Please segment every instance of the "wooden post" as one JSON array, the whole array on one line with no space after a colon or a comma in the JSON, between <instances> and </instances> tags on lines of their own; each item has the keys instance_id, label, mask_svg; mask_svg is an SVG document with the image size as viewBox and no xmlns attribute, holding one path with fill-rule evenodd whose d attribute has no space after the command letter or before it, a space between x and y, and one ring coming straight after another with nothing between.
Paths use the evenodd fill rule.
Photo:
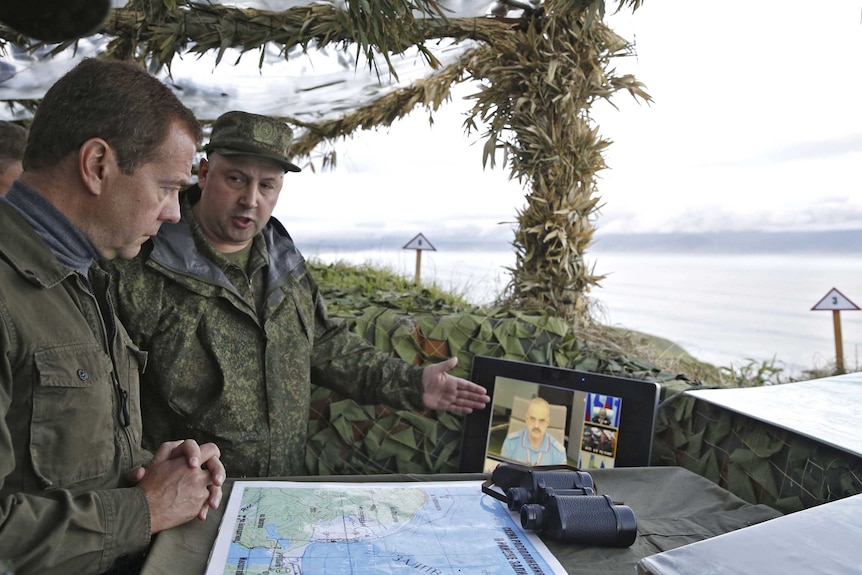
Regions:
<instances>
[{"instance_id":1,"label":"wooden post","mask_svg":"<svg viewBox=\"0 0 862 575\"><path fill-rule=\"evenodd\" d=\"M843 353L843 348L840 317L840 310L858 311L861 309L834 287L811 310L825 311L828 310L832 311L836 356L836 374L844 374L845 372Z\"/></svg>"},{"instance_id":2,"label":"wooden post","mask_svg":"<svg viewBox=\"0 0 862 575\"><path fill-rule=\"evenodd\" d=\"M418 234L402 247L405 249L412 249L416 251L415 278L415 284L418 286L420 282L421 272L421 251L428 250L436 251L436 248L421 233Z\"/></svg>"},{"instance_id":3,"label":"wooden post","mask_svg":"<svg viewBox=\"0 0 862 575\"><path fill-rule=\"evenodd\" d=\"M836 355L836 374L844 374L845 372L843 354L843 349L840 314L840 310L832 310L835 343Z\"/></svg>"}]
</instances>

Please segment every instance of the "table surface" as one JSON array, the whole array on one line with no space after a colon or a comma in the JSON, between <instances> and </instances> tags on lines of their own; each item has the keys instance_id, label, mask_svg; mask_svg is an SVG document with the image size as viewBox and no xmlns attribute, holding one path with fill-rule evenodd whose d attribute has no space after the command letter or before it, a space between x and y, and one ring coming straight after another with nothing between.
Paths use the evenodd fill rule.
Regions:
<instances>
[{"instance_id":1,"label":"table surface","mask_svg":"<svg viewBox=\"0 0 862 575\"><path fill-rule=\"evenodd\" d=\"M638 536L634 544L627 548L602 548L560 543L545 539L548 548L559 560L569 574L588 573L633 575L639 559L778 517L780 513L766 506L748 504L705 478L679 467L650 467L591 470L598 492L609 495L616 501L631 507L638 521ZM194 521L157 535L143 568L142 575L151 575L183 573L187 575L204 574L210 550L215 539L232 482L228 480L222 507L211 512L206 522ZM280 478L292 481L365 482L474 480L488 478L481 474L447 474L443 475L389 475Z\"/></svg>"},{"instance_id":2,"label":"table surface","mask_svg":"<svg viewBox=\"0 0 862 575\"><path fill-rule=\"evenodd\" d=\"M775 573L810 573L820 575L842 575L859 572L862 564L862 547L858 544L862 536L862 523L858 520L862 512L862 495L857 495L794 513L763 523L645 558L636 565L638 575L685 575L699 572L703 565L710 565L710 575L739 575Z\"/></svg>"}]
</instances>

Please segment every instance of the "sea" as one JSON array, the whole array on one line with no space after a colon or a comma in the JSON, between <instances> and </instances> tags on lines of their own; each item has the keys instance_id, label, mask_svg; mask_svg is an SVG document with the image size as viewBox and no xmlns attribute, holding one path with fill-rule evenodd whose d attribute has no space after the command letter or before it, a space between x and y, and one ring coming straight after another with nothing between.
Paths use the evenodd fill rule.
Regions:
<instances>
[{"instance_id":1,"label":"sea","mask_svg":"<svg viewBox=\"0 0 862 575\"><path fill-rule=\"evenodd\" d=\"M658 336L672 341L698 359L723 367L769 366L780 369L785 376L799 379L810 370L833 370L840 352L845 371L862 371L862 310L812 310L828 295L840 294L850 306L862 307L862 256L848 243L861 238L848 239L840 238L839 249L831 249L827 243L807 242L805 249L764 246L764 250L712 249L690 238L654 245L646 238L601 242L585 256L596 274L605 276L591 292L593 315L601 323ZM419 280L460 294L474 304L491 304L505 288L516 259L513 247L505 242L494 244L466 241L452 242L418 254ZM379 242L372 247L357 248L357 242L314 244L302 250L307 257L330 263L336 261L374 264L415 280L417 271L417 250L403 249L404 242Z\"/></svg>"}]
</instances>

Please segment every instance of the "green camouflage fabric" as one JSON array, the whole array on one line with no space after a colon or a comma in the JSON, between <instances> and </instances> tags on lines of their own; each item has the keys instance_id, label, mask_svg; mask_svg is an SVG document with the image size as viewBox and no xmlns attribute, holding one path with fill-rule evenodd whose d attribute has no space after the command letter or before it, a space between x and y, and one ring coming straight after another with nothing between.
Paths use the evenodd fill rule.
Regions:
<instances>
[{"instance_id":1,"label":"green camouflage fabric","mask_svg":"<svg viewBox=\"0 0 862 575\"><path fill-rule=\"evenodd\" d=\"M463 417L445 412L398 410L386 405L363 405L324 388L315 387L312 393L311 412L309 423L309 437L306 449L306 466L311 475L367 475L393 473L416 474L457 472Z\"/></svg>"},{"instance_id":2,"label":"green camouflage fabric","mask_svg":"<svg viewBox=\"0 0 862 575\"><path fill-rule=\"evenodd\" d=\"M862 459L824 444L685 395L671 396L660 409L653 455L653 465L678 465L689 469L711 480L748 502L768 505L785 513L789 513L856 494L862 493Z\"/></svg>"},{"instance_id":3,"label":"green camouflage fabric","mask_svg":"<svg viewBox=\"0 0 862 575\"><path fill-rule=\"evenodd\" d=\"M399 306L397 294L374 298L373 304L335 287L320 287L330 304L331 313L348 320L351 329L385 352L394 353L407 361L423 365L456 355L460 361L451 374L469 378L473 356L483 355L545 364L661 382L663 391L689 387L693 383L684 376L664 372L648 362L598 350L587 344L561 320L542 312L527 313L503 309L475 310L442 314L419 312L406 313ZM323 389L314 389L306 457L308 470L313 474L452 473L458 470L462 437L463 417L445 413L395 410L379 405L363 405Z\"/></svg>"},{"instance_id":4,"label":"green camouflage fabric","mask_svg":"<svg viewBox=\"0 0 862 575\"><path fill-rule=\"evenodd\" d=\"M292 476L305 474L305 452L312 382L362 403L385 403L399 408L422 409L421 369L381 351L347 329L346 323L328 316L326 306L304 260L284 228L274 218L254 241L246 274L212 249L197 226L191 207L201 192L194 187L181 197L182 222L165 225L134 261L113 263L118 313L135 341L150 354L142 385L145 445L154 445L170 437L189 437L218 444L229 475L236 477ZM262 285L265 304L259 314L255 308L255 285Z\"/></svg>"},{"instance_id":5,"label":"green camouflage fabric","mask_svg":"<svg viewBox=\"0 0 862 575\"><path fill-rule=\"evenodd\" d=\"M93 293L78 274L61 265L45 243L8 203L0 201L0 226L4 230L0 250L0 459L0 557L7 559L22 573L100 573L122 562L122 558L143 554L150 541L149 509L142 490L128 486L127 471L150 460L151 455L140 448L141 424L138 397L140 368L145 358L120 325L114 335L107 332L96 296L102 300L107 292L108 275L93 265L90 276ZM121 393L127 396L128 422L124 421Z\"/></svg>"}]
</instances>

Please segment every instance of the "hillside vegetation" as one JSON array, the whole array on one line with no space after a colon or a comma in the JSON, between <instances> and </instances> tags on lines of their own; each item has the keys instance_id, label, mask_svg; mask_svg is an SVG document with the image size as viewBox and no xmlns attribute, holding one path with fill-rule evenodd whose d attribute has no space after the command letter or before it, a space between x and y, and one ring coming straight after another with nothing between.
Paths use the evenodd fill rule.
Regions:
<instances>
[{"instance_id":1,"label":"hillside vegetation","mask_svg":"<svg viewBox=\"0 0 862 575\"><path fill-rule=\"evenodd\" d=\"M749 361L737 366L716 366L699 360L671 341L654 335L594 323L575 332L567 326L556 343L571 350L571 341L578 342L579 354L562 354L563 361L555 361L561 354L524 352L525 359L588 371L605 372L665 382L675 380L671 387L683 389L692 386L725 387L743 387L784 383L791 380L778 361L766 362ZM412 280L401 276L388 269L370 264L354 265L343 262L327 264L312 259L308 263L326 300L331 315L367 325L368 317L381 317L386 310L391 317L421 318L426 316L458 322L457 317L484 317L496 319L521 314L535 324L537 317L550 321L554 319L540 312L515 312L503 298L492 306L478 306L471 303L467 294L446 291L433 284L415 285ZM801 378L810 379L834 375L828 367L804 372ZM468 337L474 334L461 334Z\"/></svg>"}]
</instances>

